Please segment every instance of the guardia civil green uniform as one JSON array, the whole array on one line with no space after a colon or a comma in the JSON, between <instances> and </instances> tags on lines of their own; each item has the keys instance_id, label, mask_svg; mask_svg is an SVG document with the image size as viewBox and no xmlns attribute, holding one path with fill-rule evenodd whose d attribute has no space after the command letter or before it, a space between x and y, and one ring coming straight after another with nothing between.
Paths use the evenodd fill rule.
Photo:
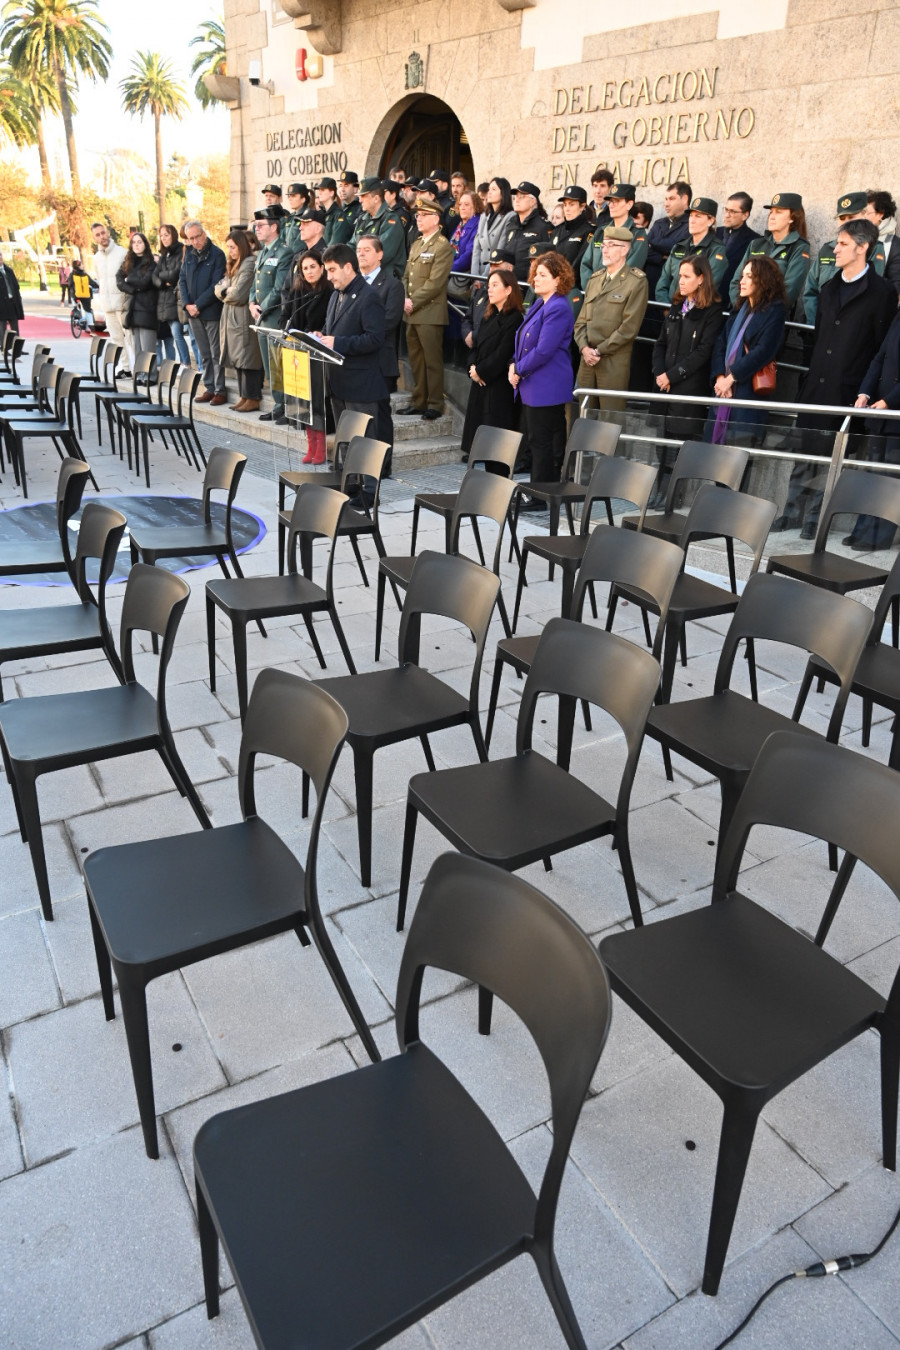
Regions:
<instances>
[{"instance_id":1,"label":"guardia civil green uniform","mask_svg":"<svg viewBox=\"0 0 900 1350\"><path fill-rule=\"evenodd\" d=\"M649 249L646 230L642 227L637 226L632 217L627 216L621 226L615 228L627 228L633 236L633 241L626 260L626 266L641 270L646 262ZM583 254L580 269L580 288L585 291L592 275L603 266L602 250L603 230L595 229L593 238ZM609 195L609 199L635 201L634 187L619 184L614 186Z\"/></svg>"},{"instance_id":2,"label":"guardia civil green uniform","mask_svg":"<svg viewBox=\"0 0 900 1350\"><path fill-rule=\"evenodd\" d=\"M808 324L815 325L820 290L838 271L835 253L836 237L821 247L808 273L803 292L803 301L805 320ZM851 218L861 216L867 207L868 195L865 191L845 193L837 202L837 217ZM883 277L886 263L883 244L878 239L867 255L867 261L879 275Z\"/></svg>"},{"instance_id":3,"label":"guardia civil green uniform","mask_svg":"<svg viewBox=\"0 0 900 1350\"><path fill-rule=\"evenodd\" d=\"M593 348L600 357L599 364L588 366L582 354L576 380L577 387L609 388L627 390L629 382L632 348L645 314L649 296L649 286L645 272L626 264L613 275L601 268L589 277L581 307L575 321L574 340L580 353L584 347ZM624 401L616 399L600 399L600 406L610 411L624 408ZM604 232L607 238L625 239L624 227L611 226Z\"/></svg>"},{"instance_id":4,"label":"guardia civil green uniform","mask_svg":"<svg viewBox=\"0 0 900 1350\"><path fill-rule=\"evenodd\" d=\"M327 247L336 242L341 242L334 239L334 233L337 227L337 222L341 212L341 202L336 198L324 213L326 217L325 230L323 241L324 246Z\"/></svg>"},{"instance_id":5,"label":"guardia civil green uniform","mask_svg":"<svg viewBox=\"0 0 900 1350\"><path fill-rule=\"evenodd\" d=\"M260 307L259 324L268 327L280 328L281 294L282 288L289 274L293 258L293 254L284 236L283 227L276 238L262 248L256 256L255 273L249 300ZM269 360L269 344L264 334L257 334L267 380L272 388ZM276 407L283 407L283 395L273 389ZM255 218L272 219L263 212L255 212Z\"/></svg>"},{"instance_id":6,"label":"guardia civil green uniform","mask_svg":"<svg viewBox=\"0 0 900 1350\"><path fill-rule=\"evenodd\" d=\"M788 316L801 295L811 261L811 247L809 241L798 234L795 230L791 230L780 242L776 242L769 231L751 242L734 272L729 292L729 296L732 307L736 306L740 299L739 285L743 269L751 257L767 256L776 262L784 277L788 300ZM798 193L776 193L767 208L778 207L789 209L802 209L802 199Z\"/></svg>"},{"instance_id":7,"label":"guardia civil green uniform","mask_svg":"<svg viewBox=\"0 0 900 1350\"><path fill-rule=\"evenodd\" d=\"M382 199L381 205L374 215L361 211L356 223L351 243L354 247L361 236L365 234L374 234L381 240L384 252L380 267L398 277L402 277L407 257L406 240L406 233L398 213L390 209ZM364 180L364 189L367 184L379 180ZM374 191L374 187L366 190Z\"/></svg>"},{"instance_id":8,"label":"guardia civil green uniform","mask_svg":"<svg viewBox=\"0 0 900 1350\"><path fill-rule=\"evenodd\" d=\"M360 217L364 215L359 199L355 198L352 202L341 206L333 227L330 244L351 243L355 236L355 231Z\"/></svg>"},{"instance_id":9,"label":"guardia civil green uniform","mask_svg":"<svg viewBox=\"0 0 900 1350\"><path fill-rule=\"evenodd\" d=\"M665 262L656 285L656 293L653 298L668 304L672 301L679 286L679 268L686 258L704 257L709 264L716 291L725 275L729 261L722 240L715 235L715 222L697 243L688 236L675 245ZM716 203L707 197L695 197L691 205L691 211L701 211L715 221L715 211L710 211L709 207L716 207ZM695 204L703 201L703 205Z\"/></svg>"}]
</instances>

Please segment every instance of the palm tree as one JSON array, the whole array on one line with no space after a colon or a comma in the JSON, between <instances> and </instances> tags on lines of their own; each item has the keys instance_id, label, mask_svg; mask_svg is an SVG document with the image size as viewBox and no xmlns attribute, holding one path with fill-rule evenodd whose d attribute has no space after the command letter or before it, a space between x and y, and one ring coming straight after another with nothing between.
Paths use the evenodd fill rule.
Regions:
<instances>
[{"instance_id":1,"label":"palm tree","mask_svg":"<svg viewBox=\"0 0 900 1350\"><path fill-rule=\"evenodd\" d=\"M80 197L82 193L75 141L73 119L74 110L70 81L76 86L81 75L93 80L108 78L112 49L108 39L108 29L97 10L97 0L7 0L3 6L0 33L0 52L6 55L15 71L50 75L56 87L64 125L73 197Z\"/></svg>"},{"instance_id":2,"label":"palm tree","mask_svg":"<svg viewBox=\"0 0 900 1350\"><path fill-rule=\"evenodd\" d=\"M175 79L172 65L155 52L139 52L132 62L132 75L120 83L125 111L142 118L148 110L154 117L159 224L165 222L165 173L161 137L161 118L165 115L180 119L189 106L182 85Z\"/></svg>"},{"instance_id":3,"label":"palm tree","mask_svg":"<svg viewBox=\"0 0 900 1350\"><path fill-rule=\"evenodd\" d=\"M37 120L28 85L16 77L8 66L0 66L0 143L10 143L17 147L34 144L37 132Z\"/></svg>"},{"instance_id":4,"label":"palm tree","mask_svg":"<svg viewBox=\"0 0 900 1350\"><path fill-rule=\"evenodd\" d=\"M204 75L226 74L225 28L222 20L212 19L200 23L198 32L190 41L189 46L200 46L201 49L194 58L191 68L191 75L197 75L194 91L195 96L205 110L215 101L204 83Z\"/></svg>"}]
</instances>

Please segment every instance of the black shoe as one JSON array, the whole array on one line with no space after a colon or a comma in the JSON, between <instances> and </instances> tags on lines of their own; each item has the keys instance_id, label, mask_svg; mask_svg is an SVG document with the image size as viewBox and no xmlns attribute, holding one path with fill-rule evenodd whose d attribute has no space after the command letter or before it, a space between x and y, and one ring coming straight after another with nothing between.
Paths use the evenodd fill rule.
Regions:
<instances>
[{"instance_id":1,"label":"black shoe","mask_svg":"<svg viewBox=\"0 0 900 1350\"><path fill-rule=\"evenodd\" d=\"M266 421L276 421L279 416L283 415L283 410L275 409L259 415L259 420Z\"/></svg>"},{"instance_id":2,"label":"black shoe","mask_svg":"<svg viewBox=\"0 0 900 1350\"><path fill-rule=\"evenodd\" d=\"M875 551L875 544L865 542L861 539L855 539L852 534L842 538L842 545L850 548L856 551L866 552Z\"/></svg>"},{"instance_id":3,"label":"black shoe","mask_svg":"<svg viewBox=\"0 0 900 1350\"><path fill-rule=\"evenodd\" d=\"M115 378L122 379L131 378L131 372L127 370L121 369L115 372Z\"/></svg>"},{"instance_id":4,"label":"black shoe","mask_svg":"<svg viewBox=\"0 0 900 1350\"><path fill-rule=\"evenodd\" d=\"M817 521L806 521L803 525L800 531L800 538L803 540L814 540L817 532Z\"/></svg>"},{"instance_id":5,"label":"black shoe","mask_svg":"<svg viewBox=\"0 0 900 1350\"><path fill-rule=\"evenodd\" d=\"M519 513L535 513L547 511L548 507L547 502L539 498L533 497L523 498L519 505Z\"/></svg>"},{"instance_id":6,"label":"black shoe","mask_svg":"<svg viewBox=\"0 0 900 1350\"><path fill-rule=\"evenodd\" d=\"M282 412L273 419L276 425L289 425L289 420Z\"/></svg>"},{"instance_id":7,"label":"black shoe","mask_svg":"<svg viewBox=\"0 0 900 1350\"><path fill-rule=\"evenodd\" d=\"M430 421L437 420L443 416L443 411L438 409L428 408L422 414L423 418Z\"/></svg>"},{"instance_id":8,"label":"black shoe","mask_svg":"<svg viewBox=\"0 0 900 1350\"><path fill-rule=\"evenodd\" d=\"M513 476L524 474L530 474L531 468L530 462L527 463L517 460L513 468Z\"/></svg>"},{"instance_id":9,"label":"black shoe","mask_svg":"<svg viewBox=\"0 0 900 1350\"><path fill-rule=\"evenodd\" d=\"M800 517L784 513L776 518L771 527L771 532L781 532L799 528L802 524Z\"/></svg>"},{"instance_id":10,"label":"black shoe","mask_svg":"<svg viewBox=\"0 0 900 1350\"><path fill-rule=\"evenodd\" d=\"M426 411L426 410L418 408L410 404L395 410L397 415L402 416L424 416Z\"/></svg>"}]
</instances>

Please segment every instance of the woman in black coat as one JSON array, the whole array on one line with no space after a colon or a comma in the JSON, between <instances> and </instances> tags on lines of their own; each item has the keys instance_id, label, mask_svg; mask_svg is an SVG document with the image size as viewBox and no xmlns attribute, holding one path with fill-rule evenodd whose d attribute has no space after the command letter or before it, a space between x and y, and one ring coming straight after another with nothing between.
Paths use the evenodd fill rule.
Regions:
<instances>
[{"instance_id":1,"label":"woman in black coat","mask_svg":"<svg viewBox=\"0 0 900 1350\"><path fill-rule=\"evenodd\" d=\"M149 242L144 234L135 231L130 238L128 250L116 277L118 289L131 297L123 318L123 327L131 330L134 344L135 357L144 352L156 352L158 327L157 309L158 305L158 296L154 281L155 262Z\"/></svg>"},{"instance_id":2,"label":"woman in black coat","mask_svg":"<svg viewBox=\"0 0 900 1350\"><path fill-rule=\"evenodd\" d=\"M652 370L658 390L679 395L708 395L711 387L711 365L714 349L724 322L722 303L718 295L707 258L703 254L686 257L679 267L679 286L653 348ZM664 429L666 437L681 441L702 439L706 413L704 406L674 404L666 407ZM675 446L662 446L657 449L661 471L656 500L665 493L667 479L677 452Z\"/></svg>"},{"instance_id":3,"label":"woman in black coat","mask_svg":"<svg viewBox=\"0 0 900 1350\"><path fill-rule=\"evenodd\" d=\"M282 289L281 325L285 332L292 329L307 332L324 331L329 300L334 289L325 274L321 255L315 249L302 253L296 261L289 281ZM324 426L308 425L307 430L307 452L302 463L317 465L324 464L326 455L326 430ZM324 368L321 362L313 360L310 364L312 407L320 410L326 406Z\"/></svg>"},{"instance_id":4,"label":"woman in black coat","mask_svg":"<svg viewBox=\"0 0 900 1350\"><path fill-rule=\"evenodd\" d=\"M24 313L19 283L11 266L5 263L0 255L0 337L1 339L8 325L16 335L19 331L19 320L24 319Z\"/></svg>"},{"instance_id":5,"label":"woman in black coat","mask_svg":"<svg viewBox=\"0 0 900 1350\"><path fill-rule=\"evenodd\" d=\"M476 430L481 424L514 430L517 423L515 392L509 382L508 371L514 355L516 334L523 320L523 300L515 274L508 267L491 272L487 282L488 308L474 338L469 373L471 384L462 438L462 460L467 461Z\"/></svg>"},{"instance_id":6,"label":"woman in black coat","mask_svg":"<svg viewBox=\"0 0 900 1350\"><path fill-rule=\"evenodd\" d=\"M160 358L176 359L185 365L190 365L190 354L184 334L183 326L178 314L178 285L184 250L176 228L165 223L159 227L159 252L153 275L153 282L157 290L157 314L159 330L159 341L158 354Z\"/></svg>"},{"instance_id":7,"label":"woman in black coat","mask_svg":"<svg viewBox=\"0 0 900 1350\"><path fill-rule=\"evenodd\" d=\"M900 411L900 313L897 313L863 379L854 406ZM864 429L871 437L868 457L871 461L895 464L900 463L900 421L893 420L879 423L867 418L864 422ZM850 535L843 542L850 547L859 550L885 550L891 547L895 532L894 526L875 517L859 516Z\"/></svg>"}]
</instances>

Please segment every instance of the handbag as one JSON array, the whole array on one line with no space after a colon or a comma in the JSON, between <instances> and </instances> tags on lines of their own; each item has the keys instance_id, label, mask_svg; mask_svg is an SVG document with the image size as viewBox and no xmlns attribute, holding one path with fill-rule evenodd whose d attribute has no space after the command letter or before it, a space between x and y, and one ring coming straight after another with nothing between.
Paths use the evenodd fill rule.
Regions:
<instances>
[{"instance_id":1,"label":"handbag","mask_svg":"<svg viewBox=\"0 0 900 1350\"><path fill-rule=\"evenodd\" d=\"M465 301L470 298L473 285L472 281L463 277L451 273L448 279L447 288L447 293L448 299L453 300Z\"/></svg>"},{"instance_id":2,"label":"handbag","mask_svg":"<svg viewBox=\"0 0 900 1350\"><path fill-rule=\"evenodd\" d=\"M777 362L773 359L760 368L752 377L752 389L756 393L773 391L776 387L777 371ZM744 352L748 353L748 347L744 343Z\"/></svg>"}]
</instances>

